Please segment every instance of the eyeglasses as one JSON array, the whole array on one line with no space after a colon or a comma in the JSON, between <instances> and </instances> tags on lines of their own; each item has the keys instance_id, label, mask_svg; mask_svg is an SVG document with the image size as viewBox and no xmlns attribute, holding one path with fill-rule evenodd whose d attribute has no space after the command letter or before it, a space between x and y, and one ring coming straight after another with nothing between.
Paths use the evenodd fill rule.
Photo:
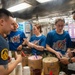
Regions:
<instances>
[{"instance_id":1,"label":"eyeglasses","mask_svg":"<svg viewBox=\"0 0 75 75\"><path fill-rule=\"evenodd\" d=\"M64 27L64 25L56 25L59 27Z\"/></svg>"}]
</instances>

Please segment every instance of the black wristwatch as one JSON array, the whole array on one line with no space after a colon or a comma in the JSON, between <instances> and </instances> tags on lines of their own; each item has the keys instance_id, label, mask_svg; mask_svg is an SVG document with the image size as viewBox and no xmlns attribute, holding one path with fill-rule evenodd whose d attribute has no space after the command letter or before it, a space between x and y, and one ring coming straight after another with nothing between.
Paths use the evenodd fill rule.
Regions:
<instances>
[{"instance_id":1,"label":"black wristwatch","mask_svg":"<svg viewBox=\"0 0 75 75\"><path fill-rule=\"evenodd\" d=\"M23 45L22 43L22 47L26 47L28 45Z\"/></svg>"},{"instance_id":2,"label":"black wristwatch","mask_svg":"<svg viewBox=\"0 0 75 75\"><path fill-rule=\"evenodd\" d=\"M69 63L73 63L70 57L68 60Z\"/></svg>"}]
</instances>

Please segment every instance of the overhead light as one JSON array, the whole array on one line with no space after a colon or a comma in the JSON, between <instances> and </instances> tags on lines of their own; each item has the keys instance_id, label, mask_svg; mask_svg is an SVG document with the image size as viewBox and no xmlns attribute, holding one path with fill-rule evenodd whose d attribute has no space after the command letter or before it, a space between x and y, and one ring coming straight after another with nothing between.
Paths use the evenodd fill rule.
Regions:
<instances>
[{"instance_id":1,"label":"overhead light","mask_svg":"<svg viewBox=\"0 0 75 75\"><path fill-rule=\"evenodd\" d=\"M25 9L31 6L31 5L26 3L22 3L17 5L16 5L7 9L8 10L12 12L18 11L24 9Z\"/></svg>"},{"instance_id":2,"label":"overhead light","mask_svg":"<svg viewBox=\"0 0 75 75\"><path fill-rule=\"evenodd\" d=\"M53 1L51 0L35 0L38 1L40 3L48 2L49 1Z\"/></svg>"}]
</instances>

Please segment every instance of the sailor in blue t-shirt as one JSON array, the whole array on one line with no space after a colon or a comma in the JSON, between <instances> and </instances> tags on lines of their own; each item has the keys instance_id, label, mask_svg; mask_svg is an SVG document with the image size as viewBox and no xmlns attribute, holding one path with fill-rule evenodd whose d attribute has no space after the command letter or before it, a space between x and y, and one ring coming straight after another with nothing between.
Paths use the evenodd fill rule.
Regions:
<instances>
[{"instance_id":1,"label":"sailor in blue t-shirt","mask_svg":"<svg viewBox=\"0 0 75 75\"><path fill-rule=\"evenodd\" d=\"M59 18L60 19L57 19L55 23L56 29L51 31L47 34L47 37L46 42L47 46L46 46L48 51L52 52L53 53L60 59L62 56L63 54L64 56L68 49L69 51L71 47L71 40L70 36L68 32L63 30L64 24L64 20Z\"/></svg>"},{"instance_id":2,"label":"sailor in blue t-shirt","mask_svg":"<svg viewBox=\"0 0 75 75\"><path fill-rule=\"evenodd\" d=\"M22 45L26 44L24 42L26 38L26 37L23 31L18 31L17 28L18 25L15 23L14 28L8 36L9 49L12 51L22 50L20 49L22 49Z\"/></svg>"},{"instance_id":3,"label":"sailor in blue t-shirt","mask_svg":"<svg viewBox=\"0 0 75 75\"><path fill-rule=\"evenodd\" d=\"M60 67L60 71L63 71L67 73L67 65L65 65L66 63L64 56L65 57L69 56L68 55L69 50L70 52L71 44L71 39L68 33L69 32L67 32L63 30L65 23L64 19L59 18L57 19L56 19L55 23L56 29L51 31L47 34L46 45L46 47L48 51L53 53L54 55L52 56L56 55L56 56L60 61L60 65L59 63ZM63 57L63 61L62 60Z\"/></svg>"},{"instance_id":4,"label":"sailor in blue t-shirt","mask_svg":"<svg viewBox=\"0 0 75 75\"><path fill-rule=\"evenodd\" d=\"M46 45L46 37L40 33L43 32L41 30L41 26L39 25L34 25L33 28L33 34L34 34L31 38L29 43L28 44L29 47L31 47L32 53L34 56L35 54L39 55L43 54L44 49Z\"/></svg>"}]
</instances>

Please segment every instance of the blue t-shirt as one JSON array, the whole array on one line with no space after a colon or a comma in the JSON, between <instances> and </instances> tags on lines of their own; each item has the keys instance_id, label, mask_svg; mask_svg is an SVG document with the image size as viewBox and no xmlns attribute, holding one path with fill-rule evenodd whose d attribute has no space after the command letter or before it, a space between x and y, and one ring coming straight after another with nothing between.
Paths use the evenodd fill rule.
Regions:
<instances>
[{"instance_id":1,"label":"blue t-shirt","mask_svg":"<svg viewBox=\"0 0 75 75\"><path fill-rule=\"evenodd\" d=\"M0 65L7 65L8 63L8 54L9 46L6 40L0 35Z\"/></svg>"},{"instance_id":2,"label":"blue t-shirt","mask_svg":"<svg viewBox=\"0 0 75 75\"><path fill-rule=\"evenodd\" d=\"M60 52L64 55L67 49L67 48L71 48L71 39L69 34L67 33L69 32L64 31L63 34L59 34L55 31L57 30L54 30L50 31L47 35L46 44L47 44L52 48L55 50Z\"/></svg>"},{"instance_id":3,"label":"blue t-shirt","mask_svg":"<svg viewBox=\"0 0 75 75\"><path fill-rule=\"evenodd\" d=\"M23 43L24 40L23 39L27 37L25 36L24 32L20 31L13 32L13 30L8 36L9 49L13 51L16 51L18 46Z\"/></svg>"},{"instance_id":4,"label":"blue t-shirt","mask_svg":"<svg viewBox=\"0 0 75 75\"><path fill-rule=\"evenodd\" d=\"M39 36L33 35L30 40L30 42L34 42L32 43L37 42L37 45L41 46L46 47L46 37L43 35ZM34 56L35 52L38 56L39 55L43 53L43 51L40 51L34 48L32 48L32 53Z\"/></svg>"}]
</instances>

